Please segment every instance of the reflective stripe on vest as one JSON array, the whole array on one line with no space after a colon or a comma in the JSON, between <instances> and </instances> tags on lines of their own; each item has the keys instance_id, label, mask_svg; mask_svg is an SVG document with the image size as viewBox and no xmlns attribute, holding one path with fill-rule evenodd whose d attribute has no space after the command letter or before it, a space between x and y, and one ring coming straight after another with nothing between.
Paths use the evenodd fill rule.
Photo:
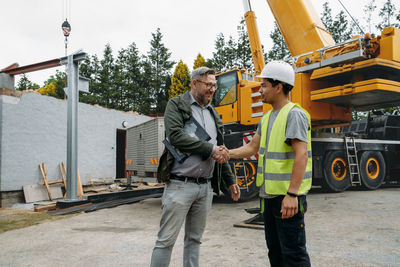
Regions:
<instances>
[{"instance_id":1,"label":"reflective stripe on vest","mask_svg":"<svg viewBox=\"0 0 400 267\"><path fill-rule=\"evenodd\" d=\"M273 194L282 195L286 194L292 175L292 171L294 160L294 153L292 147L285 143L287 118L290 110L296 106L304 111L310 124L311 120L307 111L303 109L298 105L290 102L281 109L276 118L272 126L267 151L266 150L266 140L268 124L271 113L271 111L266 114L262 119L261 124L261 135L257 173L256 185L260 186L265 182L265 192L268 194ZM297 194L304 194L311 188L312 168L311 137L311 130L309 126L308 133L308 141L307 145L308 155L308 159L306 167L306 171L301 185Z\"/></svg>"}]
</instances>

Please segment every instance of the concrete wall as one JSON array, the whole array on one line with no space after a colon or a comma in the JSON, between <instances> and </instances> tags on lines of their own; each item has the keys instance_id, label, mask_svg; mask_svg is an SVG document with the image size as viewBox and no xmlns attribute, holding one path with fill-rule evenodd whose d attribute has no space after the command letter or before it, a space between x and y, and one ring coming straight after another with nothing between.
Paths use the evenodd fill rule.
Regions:
<instances>
[{"instance_id":1,"label":"concrete wall","mask_svg":"<svg viewBox=\"0 0 400 267\"><path fill-rule=\"evenodd\" d=\"M44 161L46 165L49 179L53 180L61 177L58 164L62 161L66 162L67 128L67 101L32 93L26 93L19 97L7 95L0 95L0 121L1 125L0 134L0 191L22 190L22 185L36 184L42 180L38 165ZM116 136L117 128L123 129L122 122L127 120L129 127L150 120L147 116L137 115L86 104L80 103L78 114L78 165L83 184L87 183L90 179L97 178L115 177L116 171Z\"/></svg>"},{"instance_id":2,"label":"concrete wall","mask_svg":"<svg viewBox=\"0 0 400 267\"><path fill-rule=\"evenodd\" d=\"M14 83L15 77L7 74L5 73L0 73L0 88L14 89Z\"/></svg>"}]
</instances>

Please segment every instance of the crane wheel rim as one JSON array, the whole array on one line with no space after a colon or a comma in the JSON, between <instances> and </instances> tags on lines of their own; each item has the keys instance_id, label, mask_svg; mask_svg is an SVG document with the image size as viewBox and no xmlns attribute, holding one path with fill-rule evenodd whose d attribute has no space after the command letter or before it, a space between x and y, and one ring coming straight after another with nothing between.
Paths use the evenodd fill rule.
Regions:
<instances>
[{"instance_id":1,"label":"crane wheel rim","mask_svg":"<svg viewBox=\"0 0 400 267\"><path fill-rule=\"evenodd\" d=\"M379 163L377 159L373 158L369 158L367 161L366 166L366 173L369 179L375 179L379 176L380 170Z\"/></svg>"},{"instance_id":2,"label":"crane wheel rim","mask_svg":"<svg viewBox=\"0 0 400 267\"><path fill-rule=\"evenodd\" d=\"M342 181L346 177L347 173L347 168L346 170L347 165L343 158L335 158L332 163L331 166L331 173L333 178L338 181Z\"/></svg>"},{"instance_id":3,"label":"crane wheel rim","mask_svg":"<svg viewBox=\"0 0 400 267\"><path fill-rule=\"evenodd\" d=\"M245 163L246 172L247 180L247 186L250 186L255 180L255 167L253 163L249 162L250 163ZM245 188L246 186L246 180L243 178L238 178L237 181L239 187L241 188ZM234 164L236 169L236 166L241 164L242 163L238 162ZM250 173L253 174L250 177ZM252 171L250 172L250 171L250 167Z\"/></svg>"}]
</instances>

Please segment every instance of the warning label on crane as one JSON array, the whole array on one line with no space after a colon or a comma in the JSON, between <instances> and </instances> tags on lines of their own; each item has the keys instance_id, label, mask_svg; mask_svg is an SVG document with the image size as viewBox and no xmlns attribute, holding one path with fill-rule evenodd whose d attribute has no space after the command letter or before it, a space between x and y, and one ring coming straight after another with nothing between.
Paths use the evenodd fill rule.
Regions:
<instances>
[{"instance_id":1,"label":"warning label on crane","mask_svg":"<svg viewBox=\"0 0 400 267\"><path fill-rule=\"evenodd\" d=\"M250 131L252 132L243 133L243 145L245 145L251 141L255 133L254 131ZM258 158L258 153L252 156L247 158L243 158L243 160L258 160L259 156Z\"/></svg>"}]
</instances>

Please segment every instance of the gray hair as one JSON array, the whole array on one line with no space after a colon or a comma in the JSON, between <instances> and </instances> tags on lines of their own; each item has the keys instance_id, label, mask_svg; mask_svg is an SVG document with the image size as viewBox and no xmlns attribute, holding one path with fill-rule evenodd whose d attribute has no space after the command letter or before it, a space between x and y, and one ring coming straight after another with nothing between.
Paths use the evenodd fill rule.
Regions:
<instances>
[{"instance_id":1,"label":"gray hair","mask_svg":"<svg viewBox=\"0 0 400 267\"><path fill-rule=\"evenodd\" d=\"M206 75L214 75L216 74L215 70L207 67L200 67L192 71L191 76L191 81L199 79Z\"/></svg>"}]
</instances>

